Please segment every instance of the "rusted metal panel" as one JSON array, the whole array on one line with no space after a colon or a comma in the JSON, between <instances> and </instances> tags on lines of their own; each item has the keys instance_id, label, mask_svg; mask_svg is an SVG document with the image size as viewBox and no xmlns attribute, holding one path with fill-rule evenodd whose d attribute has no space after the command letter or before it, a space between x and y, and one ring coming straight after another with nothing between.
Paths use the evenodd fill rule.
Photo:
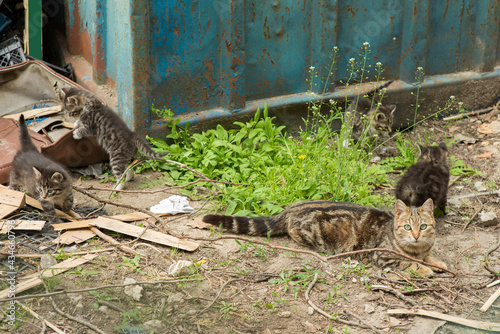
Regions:
<instances>
[{"instance_id":1,"label":"rusted metal panel","mask_svg":"<svg viewBox=\"0 0 500 334\"><path fill-rule=\"evenodd\" d=\"M361 73L350 71L349 58L360 59L365 41L369 43L370 53L366 64L371 70L362 81L373 79L375 62L384 63L384 79L399 79L408 83L414 82L416 67L423 67L426 76L440 75L439 82L456 82L462 71L490 72L496 76L495 66L500 64L500 4L498 0L411 0L407 1L391 0L217 0L213 1L199 0L141 0L66 0L67 37L70 52L83 55L93 68L92 79L99 83L107 83L116 90L119 111L130 126L147 132L151 126L162 126L151 112L151 105L170 108L178 117L195 122L252 112L255 105L266 102L278 106L300 103L312 98L306 92L324 93L328 96L336 96L333 84L324 90L319 78L334 73L330 81L338 83L352 75L356 78ZM336 46L341 57L335 68L331 67L332 49ZM319 76L311 84L309 70L312 65ZM472 78L469 73L462 78Z\"/></svg>"}]
</instances>

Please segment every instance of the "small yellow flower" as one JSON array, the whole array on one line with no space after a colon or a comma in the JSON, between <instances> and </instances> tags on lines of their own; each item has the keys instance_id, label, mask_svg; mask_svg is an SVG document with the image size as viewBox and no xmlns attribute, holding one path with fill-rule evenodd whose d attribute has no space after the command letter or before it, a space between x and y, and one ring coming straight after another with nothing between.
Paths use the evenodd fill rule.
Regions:
<instances>
[{"instance_id":1,"label":"small yellow flower","mask_svg":"<svg viewBox=\"0 0 500 334\"><path fill-rule=\"evenodd\" d=\"M300 154L299 159L305 159L306 155L301 155Z\"/></svg>"}]
</instances>

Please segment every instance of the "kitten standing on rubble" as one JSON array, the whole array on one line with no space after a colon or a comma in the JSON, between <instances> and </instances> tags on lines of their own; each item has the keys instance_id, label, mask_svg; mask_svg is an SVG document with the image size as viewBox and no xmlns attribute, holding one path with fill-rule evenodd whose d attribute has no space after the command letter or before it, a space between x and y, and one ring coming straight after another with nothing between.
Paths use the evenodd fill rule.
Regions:
<instances>
[{"instance_id":1,"label":"kitten standing on rubble","mask_svg":"<svg viewBox=\"0 0 500 334\"><path fill-rule=\"evenodd\" d=\"M97 98L81 89L73 88L59 88L57 82L54 85L54 89L58 98L62 103L63 107L72 117L78 117L73 134L74 139L80 139L86 136L95 135L98 142L109 155L112 172L117 181L113 189L121 190L123 185L119 182L122 175L126 169L129 161L135 156L138 149L151 159L159 159L168 153L155 153L151 148L145 138L130 130L121 117L110 108L106 106ZM128 171L125 182L132 180L134 175L132 170Z\"/></svg>"},{"instance_id":2,"label":"kitten standing on rubble","mask_svg":"<svg viewBox=\"0 0 500 334\"><path fill-rule=\"evenodd\" d=\"M436 206L444 215L447 202L447 194L450 175L450 168L449 164L448 151L445 143L441 142L438 146L431 146L427 147L419 146L421 154L416 164L412 165L397 183L395 195L397 199L402 200L407 206L417 207L423 204L430 197L436 204Z\"/></svg>"},{"instance_id":3,"label":"kitten standing on rubble","mask_svg":"<svg viewBox=\"0 0 500 334\"><path fill-rule=\"evenodd\" d=\"M433 203L430 198L420 208L408 208L402 201L398 200L395 206L395 215L382 210L357 204L344 202L334 202L323 200L311 200L294 203L277 215L265 217L248 217L213 215L207 215L203 218L204 222L217 226L234 233L264 236L268 234L272 236L288 234L291 238L300 244L309 246L319 252L339 253L374 248L388 248L409 256L446 269L446 264L436 260L432 257L431 253L435 240L435 222L433 214ZM413 270L424 276L433 276L433 270L429 267L408 260L388 252L372 252L360 254L361 258L368 256L379 266Z\"/></svg>"},{"instance_id":4,"label":"kitten standing on rubble","mask_svg":"<svg viewBox=\"0 0 500 334\"><path fill-rule=\"evenodd\" d=\"M22 191L26 191L32 196L40 202L44 211L49 217L49 221L52 223L61 221L57 217L55 210L56 207L67 213L71 212L73 205L72 180L71 176L65 167L53 161L39 152L33 143L29 135L23 114L19 118L20 140L20 149L15 156L13 160L10 176L9 188Z\"/></svg>"}]
</instances>

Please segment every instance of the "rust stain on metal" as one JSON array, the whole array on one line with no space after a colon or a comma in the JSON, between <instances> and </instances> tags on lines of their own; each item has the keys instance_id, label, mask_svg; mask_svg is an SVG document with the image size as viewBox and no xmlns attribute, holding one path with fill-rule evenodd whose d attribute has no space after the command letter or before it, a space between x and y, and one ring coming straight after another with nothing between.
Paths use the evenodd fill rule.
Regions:
<instances>
[{"instance_id":1,"label":"rust stain on metal","mask_svg":"<svg viewBox=\"0 0 500 334\"><path fill-rule=\"evenodd\" d=\"M264 22L264 27L263 25L264 31L264 37L268 39L270 39L269 25L268 27L267 22L267 17L266 15Z\"/></svg>"},{"instance_id":2,"label":"rust stain on metal","mask_svg":"<svg viewBox=\"0 0 500 334\"><path fill-rule=\"evenodd\" d=\"M232 47L231 42L230 42L227 40L225 40L226 49L228 53L231 53L232 51Z\"/></svg>"},{"instance_id":3,"label":"rust stain on metal","mask_svg":"<svg viewBox=\"0 0 500 334\"><path fill-rule=\"evenodd\" d=\"M347 9L348 12L350 12L353 18L356 16L356 12L352 6L353 5L347 5L346 9Z\"/></svg>"},{"instance_id":4,"label":"rust stain on metal","mask_svg":"<svg viewBox=\"0 0 500 334\"><path fill-rule=\"evenodd\" d=\"M204 74L204 75L210 83L210 86L214 87L216 82L215 81L212 75L213 71L213 65L212 61L209 60L205 62L205 66L207 69L207 70Z\"/></svg>"},{"instance_id":5,"label":"rust stain on metal","mask_svg":"<svg viewBox=\"0 0 500 334\"><path fill-rule=\"evenodd\" d=\"M413 17L415 18L417 15L417 4L415 1L413 11Z\"/></svg>"},{"instance_id":6,"label":"rust stain on metal","mask_svg":"<svg viewBox=\"0 0 500 334\"><path fill-rule=\"evenodd\" d=\"M395 16L390 16L390 20L392 25L394 24L394 20Z\"/></svg>"},{"instance_id":7,"label":"rust stain on metal","mask_svg":"<svg viewBox=\"0 0 500 334\"><path fill-rule=\"evenodd\" d=\"M445 11L444 12L443 17L443 21L446 17L449 5L449 0L447 0L446 3Z\"/></svg>"}]
</instances>

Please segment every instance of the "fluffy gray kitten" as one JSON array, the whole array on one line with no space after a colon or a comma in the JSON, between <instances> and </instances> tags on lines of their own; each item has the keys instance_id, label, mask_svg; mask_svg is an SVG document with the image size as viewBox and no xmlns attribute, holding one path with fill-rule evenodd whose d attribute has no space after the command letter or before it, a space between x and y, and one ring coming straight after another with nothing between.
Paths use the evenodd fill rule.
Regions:
<instances>
[{"instance_id":1,"label":"fluffy gray kitten","mask_svg":"<svg viewBox=\"0 0 500 334\"><path fill-rule=\"evenodd\" d=\"M44 211L49 217L50 223L60 222L55 211L55 207L69 214L73 206L72 179L70 173L61 165L53 161L39 152L33 143L29 135L23 114L19 118L20 140L20 149L16 154L13 160L10 176L9 188L20 191L26 191L40 202Z\"/></svg>"},{"instance_id":2,"label":"fluffy gray kitten","mask_svg":"<svg viewBox=\"0 0 500 334\"><path fill-rule=\"evenodd\" d=\"M145 138L130 130L120 116L94 96L81 89L73 88L59 88L57 82L54 85L54 89L58 98L62 103L63 107L72 117L78 117L73 134L74 139L80 139L86 136L90 136L95 135L98 142L109 155L112 172L117 181L113 189L121 190L123 186L119 181L127 167L128 163L136 154L138 149L151 159L159 159L168 153L155 153ZM126 176L126 181L133 179L133 171L130 169Z\"/></svg>"},{"instance_id":3,"label":"fluffy gray kitten","mask_svg":"<svg viewBox=\"0 0 500 334\"><path fill-rule=\"evenodd\" d=\"M419 147L421 154L416 164L412 165L397 183L396 190L396 198L401 200L407 205L413 207L417 207L423 204L426 200L430 198L436 203L436 207L444 213L447 202L447 194L450 175L450 171L448 151L445 143L441 142L438 146Z\"/></svg>"}]
</instances>

